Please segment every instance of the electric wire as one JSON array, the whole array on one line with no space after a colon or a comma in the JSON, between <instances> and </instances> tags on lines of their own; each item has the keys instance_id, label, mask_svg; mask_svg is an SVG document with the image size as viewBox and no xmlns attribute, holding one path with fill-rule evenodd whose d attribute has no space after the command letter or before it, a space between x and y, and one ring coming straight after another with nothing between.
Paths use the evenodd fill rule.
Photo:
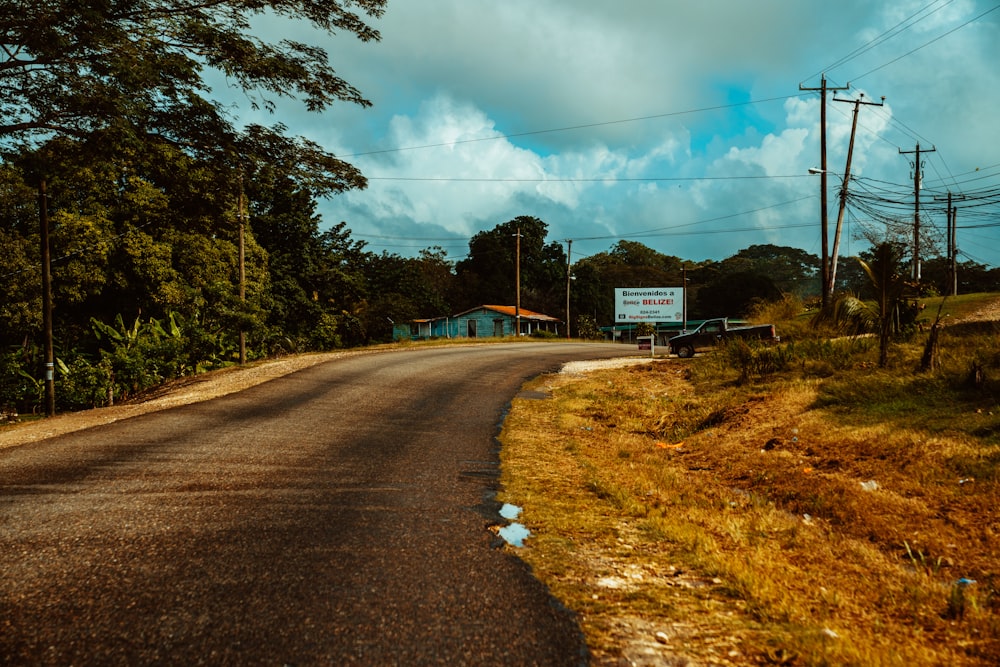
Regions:
<instances>
[{"instance_id":1,"label":"electric wire","mask_svg":"<svg viewBox=\"0 0 1000 667\"><path fill-rule=\"evenodd\" d=\"M892 38L898 35L952 3L955 0L949 0L935 10L916 20L910 21L942 0L934 0L893 26L823 69L809 76L806 80L810 79L822 73L831 71L851 61Z\"/></svg>"},{"instance_id":2,"label":"electric wire","mask_svg":"<svg viewBox=\"0 0 1000 667\"><path fill-rule=\"evenodd\" d=\"M503 133L486 137L480 137L428 144L372 150L337 156L343 159L373 155L409 151L507 139L585 129L637 122L735 108L745 106L785 100L804 96L804 92L794 94L707 107L621 119L566 126L561 127L512 133Z\"/></svg>"},{"instance_id":3,"label":"electric wire","mask_svg":"<svg viewBox=\"0 0 1000 667\"><path fill-rule=\"evenodd\" d=\"M891 65L934 43L995 11L1000 8L1000 3L992 8L983 12L963 23L903 54L852 79L857 81L873 73Z\"/></svg>"}]
</instances>

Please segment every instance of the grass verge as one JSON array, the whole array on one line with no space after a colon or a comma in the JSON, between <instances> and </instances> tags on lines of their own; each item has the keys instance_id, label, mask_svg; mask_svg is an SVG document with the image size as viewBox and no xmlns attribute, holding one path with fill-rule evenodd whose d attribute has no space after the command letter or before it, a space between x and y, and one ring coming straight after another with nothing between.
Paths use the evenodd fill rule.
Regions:
<instances>
[{"instance_id":1,"label":"grass verge","mask_svg":"<svg viewBox=\"0 0 1000 667\"><path fill-rule=\"evenodd\" d=\"M945 362L936 373L916 373L922 340L896 345L892 369L873 369L874 349L851 341L832 351L827 344L803 345L780 368L748 377L744 368L733 368L724 353L687 360L659 360L624 369L543 376L527 387L550 396L544 400L516 399L502 431L503 500L520 506L531 536L519 554L558 598L577 613L596 664L707 664L882 665L1000 665L1000 472L1000 409L994 384L969 387L964 378L969 358L981 359L988 375L999 368L993 331L955 331L943 344Z\"/></svg>"}]
</instances>

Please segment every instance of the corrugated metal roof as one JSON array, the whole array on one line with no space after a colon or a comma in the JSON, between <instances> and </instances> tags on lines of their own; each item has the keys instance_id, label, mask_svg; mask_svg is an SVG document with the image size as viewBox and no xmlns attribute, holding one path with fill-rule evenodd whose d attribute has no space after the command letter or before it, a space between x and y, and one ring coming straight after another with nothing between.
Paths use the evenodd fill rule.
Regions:
<instances>
[{"instance_id":1,"label":"corrugated metal roof","mask_svg":"<svg viewBox=\"0 0 1000 667\"><path fill-rule=\"evenodd\" d=\"M458 317L480 309L487 309L507 316L514 317L518 314L516 306L490 305L482 305L457 314L453 317ZM534 320L559 322L559 319L523 308L519 308L520 318Z\"/></svg>"}]
</instances>

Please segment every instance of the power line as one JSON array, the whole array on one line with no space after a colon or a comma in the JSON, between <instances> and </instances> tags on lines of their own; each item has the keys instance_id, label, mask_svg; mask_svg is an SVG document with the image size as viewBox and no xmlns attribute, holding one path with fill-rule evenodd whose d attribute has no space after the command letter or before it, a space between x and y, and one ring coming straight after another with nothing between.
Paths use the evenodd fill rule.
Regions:
<instances>
[{"instance_id":1,"label":"power line","mask_svg":"<svg viewBox=\"0 0 1000 667\"><path fill-rule=\"evenodd\" d=\"M600 177L577 178L547 177L518 178L484 177L451 177L367 176L367 180L390 181L435 182L485 182L489 183L498 182L509 182L513 183L528 182L532 183L541 182L561 183L590 182L606 183L623 182L683 182L706 181L750 180L789 179L808 178L809 174L793 174L789 175L760 175L726 176L672 177L612 177L608 176Z\"/></svg>"},{"instance_id":2,"label":"power line","mask_svg":"<svg viewBox=\"0 0 1000 667\"><path fill-rule=\"evenodd\" d=\"M811 79L824 72L828 72L847 63L917 24L955 1L949 0L931 12L914 21L910 21L927 10L942 0L934 0L928 4L863 45L839 59L827 67L809 76L805 80Z\"/></svg>"},{"instance_id":3,"label":"power line","mask_svg":"<svg viewBox=\"0 0 1000 667\"><path fill-rule=\"evenodd\" d=\"M958 30L991 13L1000 8L999 4L988 10L987 10L950 30L893 59L854 78L855 82L898 61L950 35Z\"/></svg>"},{"instance_id":4,"label":"power line","mask_svg":"<svg viewBox=\"0 0 1000 667\"><path fill-rule=\"evenodd\" d=\"M574 241L618 240L622 239L643 238L658 236L667 236L726 233L752 231L767 231L779 229L789 229L813 226L809 224L800 224L756 227L750 228L732 228L720 230L677 231L685 228L745 216L811 199L816 196L811 195L756 208L716 217L675 225L638 231L626 234L614 234L586 237L574 236ZM395 237L380 235L354 234L360 238L376 238L390 240L424 240L431 241L436 240L459 241L453 237L444 239L405 237Z\"/></svg>"},{"instance_id":5,"label":"power line","mask_svg":"<svg viewBox=\"0 0 1000 667\"><path fill-rule=\"evenodd\" d=\"M955 0L949 0L940 5L941 0L934 0L860 47L837 60L821 72L834 69L845 64L914 26L950 5ZM1000 8L1000 4L978 14L949 30L894 58L862 74L851 78L855 83L868 75L887 67L977 21ZM896 117L883 115L884 119L915 141L930 144L934 143ZM955 182L947 163L942 156L938 155L944 169ZM877 133L871 133L891 145L897 145ZM931 167L937 174L937 168L932 161ZM943 182L946 178L938 173ZM809 78L817 75L813 74Z\"/></svg>"},{"instance_id":6,"label":"power line","mask_svg":"<svg viewBox=\"0 0 1000 667\"><path fill-rule=\"evenodd\" d=\"M425 149L529 136L622 124L735 108L745 106L785 100L803 96L802 93L768 98L673 112L622 119L567 126L547 129L513 133L427 144L367 151L337 156L343 159L372 155Z\"/></svg>"}]
</instances>

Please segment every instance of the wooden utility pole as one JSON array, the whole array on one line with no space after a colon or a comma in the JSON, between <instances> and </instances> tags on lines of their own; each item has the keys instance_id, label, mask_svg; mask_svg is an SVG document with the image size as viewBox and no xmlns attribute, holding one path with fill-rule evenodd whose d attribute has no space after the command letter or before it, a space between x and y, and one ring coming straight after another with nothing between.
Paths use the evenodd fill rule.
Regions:
<instances>
[{"instance_id":1,"label":"wooden utility pole","mask_svg":"<svg viewBox=\"0 0 1000 667\"><path fill-rule=\"evenodd\" d=\"M947 213L948 228L947 239L947 248L949 272L948 271L950 296L957 296L957 252L956 239L957 207L952 205L952 194L949 190L948 194Z\"/></svg>"},{"instance_id":2,"label":"wooden utility pole","mask_svg":"<svg viewBox=\"0 0 1000 667\"><path fill-rule=\"evenodd\" d=\"M921 153L936 152L936 147L922 150L918 142L914 151L904 151L899 148L899 154L915 154L915 159L913 163L914 195L914 220L913 243L913 254L911 272L911 279L918 282L921 278L920 257L920 190L922 186L922 170Z\"/></svg>"},{"instance_id":3,"label":"wooden utility pole","mask_svg":"<svg viewBox=\"0 0 1000 667\"><path fill-rule=\"evenodd\" d=\"M571 274L571 253L572 239L567 239L567 268L566 272L567 276L566 281L566 334L567 339L571 339L570 314L570 296Z\"/></svg>"},{"instance_id":4,"label":"wooden utility pole","mask_svg":"<svg viewBox=\"0 0 1000 667\"><path fill-rule=\"evenodd\" d=\"M851 133L839 201L839 206L832 251L829 260L828 283L824 285L828 300L834 294L839 248L848 191L853 153L859 109L862 104L876 106L884 106L884 96L881 102L877 103L863 101L864 96L862 92L857 100L847 100L834 97L834 101L841 102L853 102L854 106Z\"/></svg>"},{"instance_id":5,"label":"wooden utility pole","mask_svg":"<svg viewBox=\"0 0 1000 667\"><path fill-rule=\"evenodd\" d=\"M516 288L515 319L516 327L515 336L519 337L521 333L520 300L521 293L520 284L520 239L521 237L519 224L516 229Z\"/></svg>"},{"instance_id":6,"label":"wooden utility pole","mask_svg":"<svg viewBox=\"0 0 1000 667\"><path fill-rule=\"evenodd\" d=\"M46 416L51 417L55 415L54 354L53 331L53 312L51 277L51 261L49 231L49 222L47 210L46 179L42 178L39 184L40 244L42 264L42 302L43 316L45 407Z\"/></svg>"},{"instance_id":7,"label":"wooden utility pole","mask_svg":"<svg viewBox=\"0 0 1000 667\"><path fill-rule=\"evenodd\" d=\"M245 301L246 297L245 276L245 234L244 211L244 198L243 177L241 173L240 178L240 186L238 204L238 252L239 274L239 297L242 305ZM246 365L246 333L241 325L239 333L239 361L240 365Z\"/></svg>"},{"instance_id":8,"label":"wooden utility pole","mask_svg":"<svg viewBox=\"0 0 1000 667\"><path fill-rule=\"evenodd\" d=\"M682 277L682 333L687 333L687 298L688 280L686 274L686 266L682 265L681 269Z\"/></svg>"},{"instance_id":9,"label":"wooden utility pole","mask_svg":"<svg viewBox=\"0 0 1000 667\"><path fill-rule=\"evenodd\" d=\"M958 292L957 267L957 205L952 204L955 198L962 199L966 198L963 194L955 195L949 190L946 198L947 230L946 236L947 250L947 276L948 284L945 292L952 296L957 296ZM934 197L935 201L943 201L938 197Z\"/></svg>"},{"instance_id":10,"label":"wooden utility pole","mask_svg":"<svg viewBox=\"0 0 1000 667\"><path fill-rule=\"evenodd\" d=\"M821 96L820 140L821 146L821 164L820 168L821 184L821 306L825 312L829 303L826 287L829 281L828 213L827 208L827 172L826 119L826 100L828 91L847 90L851 86L837 87L829 87L824 73L821 78L821 88L809 88L799 85L799 89L805 91L819 91Z\"/></svg>"}]
</instances>

